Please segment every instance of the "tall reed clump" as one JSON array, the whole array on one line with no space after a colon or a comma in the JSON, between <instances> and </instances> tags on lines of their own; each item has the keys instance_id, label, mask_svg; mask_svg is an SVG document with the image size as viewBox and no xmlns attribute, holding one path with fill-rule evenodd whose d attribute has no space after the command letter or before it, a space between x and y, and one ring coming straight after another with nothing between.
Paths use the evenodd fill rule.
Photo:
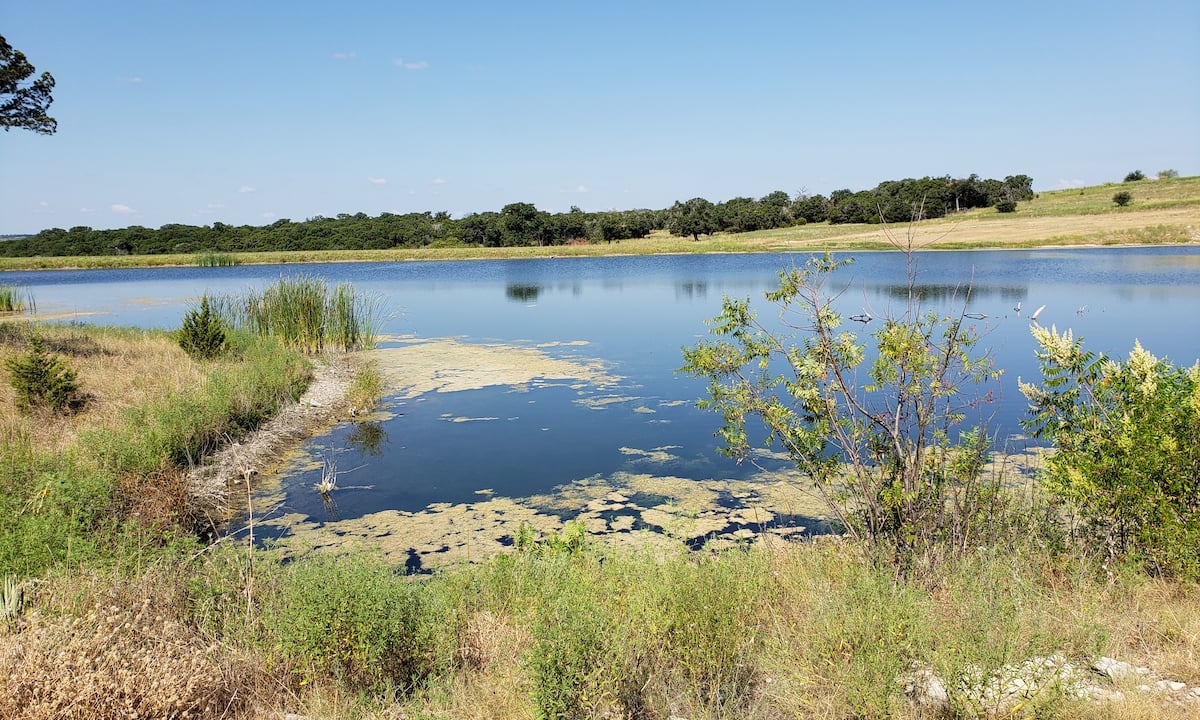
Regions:
<instances>
[{"instance_id":1,"label":"tall reed clump","mask_svg":"<svg viewBox=\"0 0 1200 720\"><path fill-rule=\"evenodd\" d=\"M196 266L201 267L229 267L241 264L234 253L211 251L203 251L194 255L194 261Z\"/></svg>"},{"instance_id":2,"label":"tall reed clump","mask_svg":"<svg viewBox=\"0 0 1200 720\"><path fill-rule=\"evenodd\" d=\"M0 313L20 313L34 310L34 304L30 295L21 293L18 287L14 285L0 284Z\"/></svg>"},{"instance_id":3,"label":"tall reed clump","mask_svg":"<svg viewBox=\"0 0 1200 720\"><path fill-rule=\"evenodd\" d=\"M375 300L358 295L352 285L343 283L330 290L323 279L311 276L284 277L260 292L250 291L241 297L225 298L223 312L232 325L250 328L259 335L277 337L286 345L310 353L317 353L327 349L354 350L371 348L375 343L379 320L378 304Z\"/></svg>"}]
</instances>

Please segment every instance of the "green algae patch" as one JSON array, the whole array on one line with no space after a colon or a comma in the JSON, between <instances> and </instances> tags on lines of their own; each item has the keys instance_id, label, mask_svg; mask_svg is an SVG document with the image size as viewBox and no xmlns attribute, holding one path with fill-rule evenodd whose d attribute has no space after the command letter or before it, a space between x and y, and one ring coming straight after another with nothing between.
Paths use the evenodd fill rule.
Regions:
<instances>
[{"instance_id":1,"label":"green algae patch","mask_svg":"<svg viewBox=\"0 0 1200 720\"><path fill-rule=\"evenodd\" d=\"M392 563L425 570L476 560L512 550L513 539L523 524L541 534L561 532L569 521L581 522L595 541L616 546L662 549L719 548L776 538L791 538L813 529L783 521L800 515L820 522L824 516L823 505L791 479L765 474L746 480L694 480L672 476L619 472L609 476L593 476L562 485L545 494L522 498L496 497L490 489L478 489L479 501L467 503L434 503L417 512L384 510L353 518L324 521L294 513L269 517L258 524L283 530L282 547L296 551L341 551L365 547L384 554Z\"/></svg>"},{"instance_id":2,"label":"green algae patch","mask_svg":"<svg viewBox=\"0 0 1200 720\"><path fill-rule=\"evenodd\" d=\"M619 450L622 454L654 463L668 463L678 461L679 457L669 451L671 450L678 449L682 446L674 445L666 445L647 450L625 447L621 447Z\"/></svg>"},{"instance_id":3,"label":"green algae patch","mask_svg":"<svg viewBox=\"0 0 1200 720\"><path fill-rule=\"evenodd\" d=\"M545 353L542 347L529 347L507 344L467 343L452 337L429 340L402 339L403 346L377 349L373 355L385 380L401 399L411 399L429 392L452 392L506 386L519 390L562 385L578 389L588 386L604 388L616 385L622 378L611 374L600 360L585 358L558 358Z\"/></svg>"},{"instance_id":4,"label":"green algae patch","mask_svg":"<svg viewBox=\"0 0 1200 720\"><path fill-rule=\"evenodd\" d=\"M476 503L434 503L417 512L383 510L355 518L323 520L298 514L268 515L257 523L282 530L281 548L289 552L334 551L367 548L381 553L398 566L429 570L512 551L514 539L524 524L540 535L563 531L568 522L581 522L594 541L608 546L666 551L693 549L718 550L750 544L791 540L827 530L828 510L810 481L795 470L762 472L745 479L693 479L661 474L623 472L582 478L530 497L498 497L491 488L479 488ZM1015 483L1037 467L1041 453L1035 451L998 458L985 472L1002 472ZM647 462L661 452L664 462L672 445L648 450L621 448L622 453Z\"/></svg>"}]
</instances>

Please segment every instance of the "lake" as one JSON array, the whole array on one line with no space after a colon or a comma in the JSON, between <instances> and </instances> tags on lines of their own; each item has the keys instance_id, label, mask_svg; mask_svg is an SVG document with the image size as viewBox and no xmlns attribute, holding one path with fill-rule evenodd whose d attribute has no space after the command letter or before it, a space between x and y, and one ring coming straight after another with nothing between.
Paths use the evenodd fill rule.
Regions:
<instances>
[{"instance_id":1,"label":"lake","mask_svg":"<svg viewBox=\"0 0 1200 720\"><path fill-rule=\"evenodd\" d=\"M680 542L699 548L747 541L767 531L784 538L822 530L821 507L779 458L767 454L741 466L715 452L718 417L693 407L706 390L702 381L678 374L682 348L704 337L724 295L751 298L766 323L779 327L762 294L774 287L778 270L803 263L808 255L794 254L720 255L259 266L4 273L1 282L18 284L34 296L39 312L88 323L174 328L201 293L235 293L291 275L317 275L379 298L387 314L380 357L396 376L396 389L375 418L339 427L307 444L286 468L263 482L264 533L314 547L368 541L416 569L488 553L509 543L520 522L551 530L574 518L619 543ZM991 425L1001 445L1019 451L1030 445L1018 425L1026 406L1015 379L1038 377L1028 316L1042 304L1041 323L1074 330L1088 348L1124 359L1137 338L1149 352L1189 366L1200 356L1200 249L1195 246L1014 251L929 252L918 254L917 285L928 307L943 310L972 287L967 307L999 367L1006 369ZM905 261L901 253L862 252L833 278L843 313L881 316L906 304ZM312 488L327 461L337 466L339 488L327 502ZM863 334L873 327L849 322L845 328Z\"/></svg>"}]
</instances>

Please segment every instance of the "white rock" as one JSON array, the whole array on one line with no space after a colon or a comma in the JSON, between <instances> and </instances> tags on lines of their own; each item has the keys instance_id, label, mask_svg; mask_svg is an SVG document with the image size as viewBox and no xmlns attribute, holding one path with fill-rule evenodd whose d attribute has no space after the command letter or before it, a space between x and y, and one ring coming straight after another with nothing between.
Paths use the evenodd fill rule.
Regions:
<instances>
[{"instance_id":1,"label":"white rock","mask_svg":"<svg viewBox=\"0 0 1200 720\"><path fill-rule=\"evenodd\" d=\"M1155 688L1160 691L1177 692L1186 688L1186 684L1182 682L1167 680L1160 680L1155 684Z\"/></svg>"}]
</instances>

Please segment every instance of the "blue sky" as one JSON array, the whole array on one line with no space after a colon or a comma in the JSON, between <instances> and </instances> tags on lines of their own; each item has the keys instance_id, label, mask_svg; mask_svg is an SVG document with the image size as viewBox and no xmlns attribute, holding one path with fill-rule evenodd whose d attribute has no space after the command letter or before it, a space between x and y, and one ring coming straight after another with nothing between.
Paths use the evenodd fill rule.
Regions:
<instances>
[{"instance_id":1,"label":"blue sky","mask_svg":"<svg viewBox=\"0 0 1200 720\"><path fill-rule=\"evenodd\" d=\"M448 211L455 217L525 201L547 211L661 208L698 195L716 201L780 190L826 194L840 188L858 190L901 177L1029 174L1039 190L1118 181L1133 169L1200 174L1200 2L1128 2L685 2L238 2L5 0L0 6L0 35L58 81L50 114L58 120L58 134L49 137L18 130L0 134L0 234L32 232L49 227L185 224L252 224L346 213Z\"/></svg>"}]
</instances>

